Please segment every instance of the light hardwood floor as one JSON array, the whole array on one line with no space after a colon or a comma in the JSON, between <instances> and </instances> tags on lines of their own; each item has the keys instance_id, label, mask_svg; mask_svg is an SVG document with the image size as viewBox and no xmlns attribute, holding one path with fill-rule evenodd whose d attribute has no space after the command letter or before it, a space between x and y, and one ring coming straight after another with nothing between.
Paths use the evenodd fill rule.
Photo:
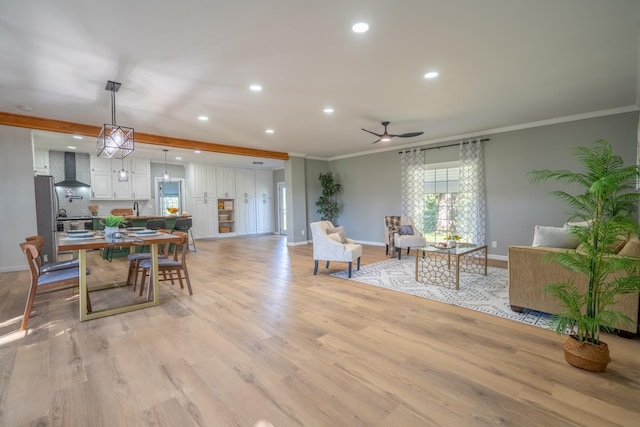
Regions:
<instances>
[{"instance_id":1,"label":"light hardwood floor","mask_svg":"<svg viewBox=\"0 0 640 427\"><path fill-rule=\"evenodd\" d=\"M314 277L311 245L287 247L283 236L197 241L198 252L187 255L194 293L161 282L161 306L87 322L79 322L77 300L59 300L37 306L26 334L17 331L27 291L28 272L0 273L0 426L251 426L264 418L277 426L636 426L640 419L640 341L606 335L613 359L605 373L595 374L573 368L564 361L560 345L565 339L553 332L453 306L329 276L324 268ZM123 259L107 263L91 253L91 281L123 279L128 264ZM94 292L91 300L132 298L129 289ZM364 247L363 265L385 259L384 247ZM329 272L345 269L347 265L333 262Z\"/></svg>"}]
</instances>

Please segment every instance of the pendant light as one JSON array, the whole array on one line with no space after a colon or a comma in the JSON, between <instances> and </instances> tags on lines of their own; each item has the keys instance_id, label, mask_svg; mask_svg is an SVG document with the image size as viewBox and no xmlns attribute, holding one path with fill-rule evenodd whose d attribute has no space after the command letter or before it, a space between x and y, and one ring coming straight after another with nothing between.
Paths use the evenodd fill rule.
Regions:
<instances>
[{"instance_id":1,"label":"pendant light","mask_svg":"<svg viewBox=\"0 0 640 427\"><path fill-rule=\"evenodd\" d=\"M163 149L164 153L165 163L165 171L163 175L163 182L167 183L170 182L171 182L171 177L167 170L167 155L168 149Z\"/></svg>"},{"instance_id":2,"label":"pendant light","mask_svg":"<svg viewBox=\"0 0 640 427\"><path fill-rule=\"evenodd\" d=\"M128 177L129 179L128 173L124 168L124 162L123 157L121 158L122 162L122 169L119 171L118 176L118 181L121 182L128 182Z\"/></svg>"},{"instance_id":3,"label":"pendant light","mask_svg":"<svg viewBox=\"0 0 640 427\"><path fill-rule=\"evenodd\" d=\"M97 157L104 157L111 158L115 156L123 158L130 154L134 149L134 128L126 127L116 125L115 93L119 90L121 83L108 81L105 90L111 91L111 102L112 124L104 124L97 138Z\"/></svg>"}]
</instances>

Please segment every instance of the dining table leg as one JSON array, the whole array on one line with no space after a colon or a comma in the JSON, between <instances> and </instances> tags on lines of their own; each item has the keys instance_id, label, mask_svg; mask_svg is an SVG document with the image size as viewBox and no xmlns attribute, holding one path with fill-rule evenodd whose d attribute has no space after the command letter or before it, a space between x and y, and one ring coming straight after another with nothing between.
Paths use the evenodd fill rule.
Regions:
<instances>
[{"instance_id":1,"label":"dining table leg","mask_svg":"<svg viewBox=\"0 0 640 427\"><path fill-rule=\"evenodd\" d=\"M87 303L87 263L86 250L82 249L78 251L79 269L79 299L80 321L88 320L87 319L89 313Z\"/></svg>"}]
</instances>

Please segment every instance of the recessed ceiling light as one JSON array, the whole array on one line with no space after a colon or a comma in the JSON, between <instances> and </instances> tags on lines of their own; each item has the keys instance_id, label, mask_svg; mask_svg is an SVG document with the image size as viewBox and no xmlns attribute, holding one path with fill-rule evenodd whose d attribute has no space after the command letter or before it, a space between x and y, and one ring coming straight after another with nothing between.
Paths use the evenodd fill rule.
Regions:
<instances>
[{"instance_id":1,"label":"recessed ceiling light","mask_svg":"<svg viewBox=\"0 0 640 427\"><path fill-rule=\"evenodd\" d=\"M262 91L262 86L255 84L253 84L249 86L250 90L257 92Z\"/></svg>"},{"instance_id":2,"label":"recessed ceiling light","mask_svg":"<svg viewBox=\"0 0 640 427\"><path fill-rule=\"evenodd\" d=\"M198 115L198 120L203 121L207 121L210 119L207 116L201 115L199 117Z\"/></svg>"},{"instance_id":3,"label":"recessed ceiling light","mask_svg":"<svg viewBox=\"0 0 640 427\"><path fill-rule=\"evenodd\" d=\"M75 146L67 146L68 149L74 150L78 147Z\"/></svg>"},{"instance_id":4,"label":"recessed ceiling light","mask_svg":"<svg viewBox=\"0 0 640 427\"><path fill-rule=\"evenodd\" d=\"M174 159L178 160L182 160L182 157L178 156Z\"/></svg>"},{"instance_id":5,"label":"recessed ceiling light","mask_svg":"<svg viewBox=\"0 0 640 427\"><path fill-rule=\"evenodd\" d=\"M356 33L364 33L364 32L368 31L369 27L368 23L360 22L358 23L357 23L352 26L352 30Z\"/></svg>"},{"instance_id":6,"label":"recessed ceiling light","mask_svg":"<svg viewBox=\"0 0 640 427\"><path fill-rule=\"evenodd\" d=\"M433 71L431 72L427 72L424 76L424 78L429 79L431 79L436 77L440 74L437 72Z\"/></svg>"},{"instance_id":7,"label":"recessed ceiling light","mask_svg":"<svg viewBox=\"0 0 640 427\"><path fill-rule=\"evenodd\" d=\"M330 107L328 107L323 110L325 114L330 114L334 112L334 109Z\"/></svg>"},{"instance_id":8,"label":"recessed ceiling light","mask_svg":"<svg viewBox=\"0 0 640 427\"><path fill-rule=\"evenodd\" d=\"M200 154L202 152L199 150L194 150L195 155L196 154Z\"/></svg>"},{"instance_id":9,"label":"recessed ceiling light","mask_svg":"<svg viewBox=\"0 0 640 427\"><path fill-rule=\"evenodd\" d=\"M73 138L78 140L82 140L84 138L81 136L77 135L73 135Z\"/></svg>"},{"instance_id":10,"label":"recessed ceiling light","mask_svg":"<svg viewBox=\"0 0 640 427\"><path fill-rule=\"evenodd\" d=\"M27 105L21 105L17 107L17 108L24 111L29 111L29 112L33 110L33 108L31 106Z\"/></svg>"},{"instance_id":11,"label":"recessed ceiling light","mask_svg":"<svg viewBox=\"0 0 640 427\"><path fill-rule=\"evenodd\" d=\"M274 130L272 129L267 129L266 128L265 133L269 134L273 134L274 132Z\"/></svg>"}]
</instances>

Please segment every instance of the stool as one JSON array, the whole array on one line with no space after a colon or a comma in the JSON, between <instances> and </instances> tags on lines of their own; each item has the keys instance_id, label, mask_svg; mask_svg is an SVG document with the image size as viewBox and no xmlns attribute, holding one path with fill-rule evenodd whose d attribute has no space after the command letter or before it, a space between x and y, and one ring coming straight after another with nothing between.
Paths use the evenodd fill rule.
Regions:
<instances>
[{"instance_id":1,"label":"stool","mask_svg":"<svg viewBox=\"0 0 640 427\"><path fill-rule=\"evenodd\" d=\"M192 218L180 218L175 220L174 227L174 231L181 231L187 233L191 240L191 244L187 238L187 246L190 251L196 252L196 247L194 238L191 230L192 224ZM193 250L189 247L192 245L193 246Z\"/></svg>"}]
</instances>

